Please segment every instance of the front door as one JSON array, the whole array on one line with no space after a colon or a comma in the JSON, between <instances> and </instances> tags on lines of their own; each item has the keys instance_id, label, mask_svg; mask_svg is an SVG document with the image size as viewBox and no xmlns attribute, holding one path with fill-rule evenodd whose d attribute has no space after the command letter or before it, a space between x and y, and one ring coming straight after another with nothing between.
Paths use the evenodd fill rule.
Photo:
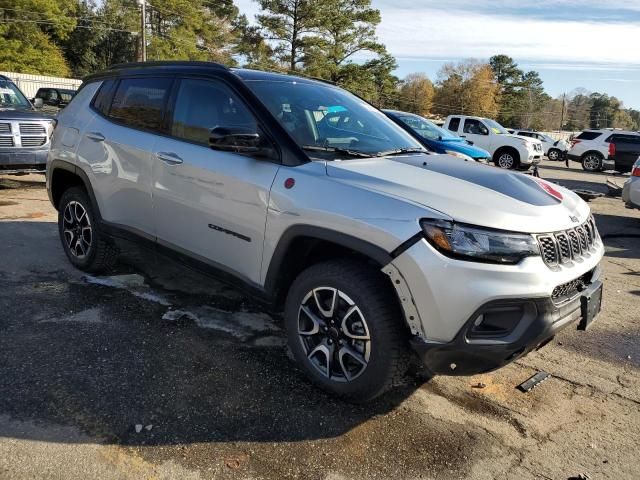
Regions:
<instances>
[{"instance_id":1,"label":"front door","mask_svg":"<svg viewBox=\"0 0 640 480\"><path fill-rule=\"evenodd\" d=\"M475 145L488 151L492 151L491 136L487 127L479 119L466 118L464 121L463 129L460 136L470 141Z\"/></svg>"},{"instance_id":2,"label":"front door","mask_svg":"<svg viewBox=\"0 0 640 480\"><path fill-rule=\"evenodd\" d=\"M214 150L209 146L212 128L259 132L256 119L232 90L220 81L206 79L182 79L178 88L170 134L157 142L153 162L153 208L158 242L201 260L253 283L259 283L266 216L270 190L279 167L277 163L230 151Z\"/></svg>"}]
</instances>

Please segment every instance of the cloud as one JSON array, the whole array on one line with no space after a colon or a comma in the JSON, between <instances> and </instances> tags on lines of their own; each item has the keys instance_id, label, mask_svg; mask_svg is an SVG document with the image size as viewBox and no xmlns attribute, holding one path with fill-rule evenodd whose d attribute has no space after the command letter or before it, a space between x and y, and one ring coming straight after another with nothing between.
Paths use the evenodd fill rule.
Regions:
<instances>
[{"instance_id":1,"label":"cloud","mask_svg":"<svg viewBox=\"0 0 640 480\"><path fill-rule=\"evenodd\" d=\"M617 23L542 20L518 16L498 16L462 11L445 10L419 6L409 12L406 8L388 7L384 8L378 36L392 54L399 58L427 59L440 58L487 58L497 53L504 53L516 58L552 62L640 64L640 49L629 40L640 38L640 23Z\"/></svg>"}]
</instances>

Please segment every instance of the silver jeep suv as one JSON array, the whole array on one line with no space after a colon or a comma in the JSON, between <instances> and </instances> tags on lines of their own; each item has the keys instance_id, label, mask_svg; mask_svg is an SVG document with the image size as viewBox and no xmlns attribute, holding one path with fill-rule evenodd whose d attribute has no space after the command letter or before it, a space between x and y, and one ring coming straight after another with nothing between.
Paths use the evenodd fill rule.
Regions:
<instances>
[{"instance_id":1,"label":"silver jeep suv","mask_svg":"<svg viewBox=\"0 0 640 480\"><path fill-rule=\"evenodd\" d=\"M190 62L120 65L88 78L69 106L59 114L47 168L47 185L51 201L59 213L59 234L68 259L81 270L96 272L109 269L116 260L121 239L133 239L236 284L284 314L289 346L303 371L319 386L352 401L367 401L402 381L412 358L419 358L432 374L467 375L496 369L542 345L569 324L585 329L600 310L602 286L599 265L604 249L588 205L572 192L538 179L443 155L428 155L420 144L373 106L333 85L304 78Z\"/></svg>"}]
</instances>

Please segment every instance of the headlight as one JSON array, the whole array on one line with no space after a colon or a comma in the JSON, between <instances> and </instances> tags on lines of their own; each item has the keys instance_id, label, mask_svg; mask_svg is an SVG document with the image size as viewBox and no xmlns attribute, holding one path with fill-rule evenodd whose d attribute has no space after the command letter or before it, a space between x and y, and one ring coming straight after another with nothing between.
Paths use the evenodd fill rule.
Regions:
<instances>
[{"instance_id":1,"label":"headlight","mask_svg":"<svg viewBox=\"0 0 640 480\"><path fill-rule=\"evenodd\" d=\"M447 154L463 159L467 161L473 161L475 160L471 157L463 153L455 151L449 150L445 150L445 154Z\"/></svg>"},{"instance_id":2,"label":"headlight","mask_svg":"<svg viewBox=\"0 0 640 480\"><path fill-rule=\"evenodd\" d=\"M440 220L424 219L420 223L425 236L431 245L445 255L450 257L479 262L506 264L516 264L524 258L530 256L536 256L540 255L538 246L532 235L507 231L490 229Z\"/></svg>"}]
</instances>

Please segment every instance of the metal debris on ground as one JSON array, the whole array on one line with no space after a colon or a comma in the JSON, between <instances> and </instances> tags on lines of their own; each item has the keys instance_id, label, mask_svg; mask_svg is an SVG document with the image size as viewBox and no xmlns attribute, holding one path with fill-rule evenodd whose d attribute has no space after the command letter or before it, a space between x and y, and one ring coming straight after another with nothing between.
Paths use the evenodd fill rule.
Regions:
<instances>
[{"instance_id":1,"label":"metal debris on ground","mask_svg":"<svg viewBox=\"0 0 640 480\"><path fill-rule=\"evenodd\" d=\"M472 388L481 389L482 389L486 387L486 384L482 383L483 382L479 382L477 383L472 385Z\"/></svg>"},{"instance_id":2,"label":"metal debris on ground","mask_svg":"<svg viewBox=\"0 0 640 480\"><path fill-rule=\"evenodd\" d=\"M551 375L544 371L540 371L535 374L528 379L517 387L521 391L526 393L534 388L542 382L551 376Z\"/></svg>"},{"instance_id":3,"label":"metal debris on ground","mask_svg":"<svg viewBox=\"0 0 640 480\"><path fill-rule=\"evenodd\" d=\"M592 190L582 189L573 189L574 194L575 193L584 200L588 202L589 201L594 199L597 198L605 196L605 194L601 192L597 192Z\"/></svg>"}]
</instances>

